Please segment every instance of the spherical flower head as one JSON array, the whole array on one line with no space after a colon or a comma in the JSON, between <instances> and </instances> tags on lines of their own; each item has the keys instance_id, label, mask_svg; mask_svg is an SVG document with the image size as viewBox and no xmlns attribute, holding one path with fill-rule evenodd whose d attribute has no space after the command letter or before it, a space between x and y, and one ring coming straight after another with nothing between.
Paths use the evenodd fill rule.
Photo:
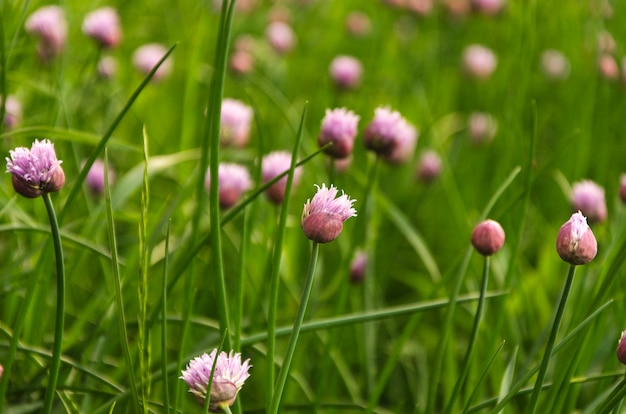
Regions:
<instances>
[{"instance_id":1,"label":"spherical flower head","mask_svg":"<svg viewBox=\"0 0 626 414\"><path fill-rule=\"evenodd\" d=\"M6 172L11 173L13 186L16 192L25 197L30 198L35 198L45 193L59 191L65 181L65 175L60 165L62 161L57 160L53 144L49 140L45 139L41 141L35 140L30 149L23 147L19 147L10 151L10 158L5 158L7 162L7 168Z\"/></svg>"},{"instance_id":2,"label":"spherical flower head","mask_svg":"<svg viewBox=\"0 0 626 414\"><path fill-rule=\"evenodd\" d=\"M247 168L241 165L233 163L221 163L218 167L218 187L219 204L222 209L227 209L232 207L241 199L242 194L252 188L252 182ZM208 170L205 181L205 186L208 192L210 188L210 175Z\"/></svg>"},{"instance_id":3,"label":"spherical flower head","mask_svg":"<svg viewBox=\"0 0 626 414\"><path fill-rule=\"evenodd\" d=\"M235 99L225 98L222 102L221 110L220 139L220 143L225 146L229 146L242 147L246 145L248 141L253 114L253 109L240 101Z\"/></svg>"},{"instance_id":4,"label":"spherical flower head","mask_svg":"<svg viewBox=\"0 0 626 414\"><path fill-rule=\"evenodd\" d=\"M100 195L104 192L105 186L105 163L101 160L97 159L93 163L86 176L85 181L88 187L92 194L96 195ZM108 180L110 187L114 182L115 178L115 174L109 165L108 172Z\"/></svg>"},{"instance_id":5,"label":"spherical flower head","mask_svg":"<svg viewBox=\"0 0 626 414\"><path fill-rule=\"evenodd\" d=\"M572 189L572 206L574 211L580 211L591 223L602 222L607 218L607 209L605 201L605 194L604 189L594 182L590 180L584 180L573 184Z\"/></svg>"},{"instance_id":6,"label":"spherical flower head","mask_svg":"<svg viewBox=\"0 0 626 414\"><path fill-rule=\"evenodd\" d=\"M441 172L442 166L442 162L440 157L435 151L429 150L425 150L420 156L418 164L417 177L418 175L419 180L425 183L430 183L436 180L439 176Z\"/></svg>"},{"instance_id":7,"label":"spherical flower head","mask_svg":"<svg viewBox=\"0 0 626 414\"><path fill-rule=\"evenodd\" d=\"M356 284L362 283L366 275L367 259L367 254L362 251L357 251L354 256L352 261L350 265L350 279L351 283Z\"/></svg>"},{"instance_id":8,"label":"spherical flower head","mask_svg":"<svg viewBox=\"0 0 626 414\"><path fill-rule=\"evenodd\" d=\"M110 49L115 47L120 43L122 34L118 15L115 9L111 7L102 7L87 14L83 20L82 29L84 34L92 38L103 48Z\"/></svg>"},{"instance_id":9,"label":"spherical flower head","mask_svg":"<svg viewBox=\"0 0 626 414\"><path fill-rule=\"evenodd\" d=\"M621 337L618 343L618 346L616 352L617 359L623 364L626 365L626 330L621 333Z\"/></svg>"},{"instance_id":10,"label":"spherical flower head","mask_svg":"<svg viewBox=\"0 0 626 414\"><path fill-rule=\"evenodd\" d=\"M5 107L4 126L6 130L10 130L14 128L21 122L22 116L22 107L20 102L13 96L10 95L6 97ZM0 105L3 100L0 96Z\"/></svg>"},{"instance_id":11,"label":"spherical flower head","mask_svg":"<svg viewBox=\"0 0 626 414\"><path fill-rule=\"evenodd\" d=\"M274 151L263 157L261 171L262 180L265 184L289 169L291 164L291 153L284 151ZM287 175L284 176L267 189L266 194L270 201L276 204L282 203L285 195L287 180ZM293 181L292 185L296 185L299 181L302 173L301 168L297 167L294 171Z\"/></svg>"},{"instance_id":12,"label":"spherical flower head","mask_svg":"<svg viewBox=\"0 0 626 414\"><path fill-rule=\"evenodd\" d=\"M491 114L483 112L473 112L468 119L468 126L471 142L477 145L485 144L492 141L496 135L498 126L496 120Z\"/></svg>"},{"instance_id":13,"label":"spherical flower head","mask_svg":"<svg viewBox=\"0 0 626 414\"><path fill-rule=\"evenodd\" d=\"M285 54L291 51L294 47L296 43L296 37L292 28L288 23L280 21L273 21L268 26L265 34L267 40L276 53L281 54Z\"/></svg>"},{"instance_id":14,"label":"spherical flower head","mask_svg":"<svg viewBox=\"0 0 626 414\"><path fill-rule=\"evenodd\" d=\"M496 68L497 64L497 58L492 50L484 46L475 44L466 47L463 53L463 65L466 71L469 75L478 79L485 79L489 78Z\"/></svg>"},{"instance_id":15,"label":"spherical flower head","mask_svg":"<svg viewBox=\"0 0 626 414\"><path fill-rule=\"evenodd\" d=\"M337 238L343 229L343 224L347 219L356 215L356 211L352 206L355 201L342 192L341 196L337 197L338 190L332 184L329 189L324 183L321 187L317 186L318 190L312 199L306 201L304 207L301 224L306 237L318 243L327 243Z\"/></svg>"},{"instance_id":16,"label":"spherical flower head","mask_svg":"<svg viewBox=\"0 0 626 414\"><path fill-rule=\"evenodd\" d=\"M501 225L496 221L488 219L476 225L471 236L471 242L475 249L481 254L485 256L491 256L502 248L505 240L505 233Z\"/></svg>"},{"instance_id":17,"label":"spherical flower head","mask_svg":"<svg viewBox=\"0 0 626 414\"><path fill-rule=\"evenodd\" d=\"M255 61L254 56L250 52L243 50L235 50L229 59L229 67L232 72L237 75L243 75L251 73L254 69Z\"/></svg>"},{"instance_id":18,"label":"spherical flower head","mask_svg":"<svg viewBox=\"0 0 626 414\"><path fill-rule=\"evenodd\" d=\"M132 60L135 67L142 75L147 75L167 52L167 49L161 44L152 43L141 46L134 51ZM154 74L151 80L159 81L169 76L172 69L172 58L170 56L162 63Z\"/></svg>"},{"instance_id":19,"label":"spherical flower head","mask_svg":"<svg viewBox=\"0 0 626 414\"><path fill-rule=\"evenodd\" d=\"M597 242L589 226L586 219L580 211L573 214L569 220L562 225L558 233L556 244L557 251L560 257L565 261L574 265L580 265L588 263L595 258L597 251Z\"/></svg>"},{"instance_id":20,"label":"spherical flower head","mask_svg":"<svg viewBox=\"0 0 626 414\"><path fill-rule=\"evenodd\" d=\"M181 375L180 379L184 380L190 388L190 392L195 396L199 403L204 404L207 394L207 390L210 380L213 366L215 363L215 368L212 385L209 395L209 410L212 412L221 412L223 408L232 406L238 393L243 386L246 380L250 375L248 372L251 366L248 359L242 363L240 353L235 353L231 350L229 354L222 352L217 356L217 361L215 361L217 351L215 348L209 355L204 354L191 360L185 370L181 371Z\"/></svg>"},{"instance_id":21,"label":"spherical flower head","mask_svg":"<svg viewBox=\"0 0 626 414\"><path fill-rule=\"evenodd\" d=\"M61 53L65 46L67 35L67 23L65 18L65 14L62 8L54 5L39 8L29 16L25 23L25 27L26 31L38 37L40 41L38 45L38 52L41 59L47 62Z\"/></svg>"},{"instance_id":22,"label":"spherical flower head","mask_svg":"<svg viewBox=\"0 0 626 414\"><path fill-rule=\"evenodd\" d=\"M375 109L374 118L366 128L364 134L364 142L365 148L372 151L381 156L388 161L393 162L401 159L409 153L412 155L412 151L416 145L417 137L417 131L397 111L393 111L388 107L379 107Z\"/></svg>"},{"instance_id":23,"label":"spherical flower head","mask_svg":"<svg viewBox=\"0 0 626 414\"><path fill-rule=\"evenodd\" d=\"M330 65L329 70L332 79L336 86L342 89L355 89L360 83L362 78L363 68L361 62L355 57L343 55L339 55L333 59Z\"/></svg>"},{"instance_id":24,"label":"spherical flower head","mask_svg":"<svg viewBox=\"0 0 626 414\"><path fill-rule=\"evenodd\" d=\"M398 131L394 145L390 153L381 155L382 159L387 162L393 164L401 164L411 160L414 154L418 139L419 132L416 128L403 118L402 119L398 126Z\"/></svg>"},{"instance_id":25,"label":"spherical flower head","mask_svg":"<svg viewBox=\"0 0 626 414\"><path fill-rule=\"evenodd\" d=\"M341 159L347 158L352 153L357 132L357 128L359 120L359 116L350 111L345 108L338 108L333 110L327 109L321 124L321 130L317 140L320 147L332 142L332 145L328 148L324 152L334 158Z\"/></svg>"},{"instance_id":26,"label":"spherical flower head","mask_svg":"<svg viewBox=\"0 0 626 414\"><path fill-rule=\"evenodd\" d=\"M549 49L543 52L541 56L541 68L544 74L548 79L556 81L565 79L569 76L570 70L570 64L568 59L559 50Z\"/></svg>"}]
</instances>

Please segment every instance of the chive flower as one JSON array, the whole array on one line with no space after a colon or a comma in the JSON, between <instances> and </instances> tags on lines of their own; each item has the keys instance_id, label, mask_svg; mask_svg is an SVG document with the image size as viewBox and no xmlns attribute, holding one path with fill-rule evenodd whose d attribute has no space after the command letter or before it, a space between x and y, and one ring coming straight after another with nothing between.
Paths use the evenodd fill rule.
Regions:
<instances>
[{"instance_id":1,"label":"chive flower","mask_svg":"<svg viewBox=\"0 0 626 414\"><path fill-rule=\"evenodd\" d=\"M30 149L23 147L19 147L10 151L10 158L6 158L7 164L7 168L6 172L11 173L13 186L16 192L21 195L28 198L34 198L38 197L44 193L59 191L65 183L65 176L60 164L63 162L57 159L53 144L49 140L45 139L41 141L35 140Z\"/></svg>"},{"instance_id":2,"label":"chive flower","mask_svg":"<svg viewBox=\"0 0 626 414\"><path fill-rule=\"evenodd\" d=\"M120 43L122 35L119 19L117 12L113 7L102 7L91 12L86 15L83 21L82 28L83 33L91 38L101 47L107 49L111 49L115 47Z\"/></svg>"},{"instance_id":3,"label":"chive flower","mask_svg":"<svg viewBox=\"0 0 626 414\"><path fill-rule=\"evenodd\" d=\"M242 363L241 354L231 350L229 354L221 351L216 360L217 348L209 354L204 354L191 360L179 378L185 381L189 387L189 391L193 394L199 403L204 404L208 394L209 400L209 411L214 412L221 412L226 407L232 406L239 392L250 375L248 371L251 366L248 359ZM215 369L211 389L207 390L211 377L211 372L215 363Z\"/></svg>"},{"instance_id":4,"label":"chive flower","mask_svg":"<svg viewBox=\"0 0 626 414\"><path fill-rule=\"evenodd\" d=\"M505 240L505 233L501 225L496 221L488 219L476 225L471 236L471 242L477 251L484 256L491 256L502 248Z\"/></svg>"},{"instance_id":5,"label":"chive flower","mask_svg":"<svg viewBox=\"0 0 626 414\"><path fill-rule=\"evenodd\" d=\"M327 243L337 238L343 229L343 224L347 219L356 215L356 211L352 206L355 201L342 192L341 196L337 197L338 190L332 184L329 189L322 183L322 187L316 186L318 190L312 199L308 200L304 206L302 217L301 225L306 237L318 243Z\"/></svg>"},{"instance_id":6,"label":"chive flower","mask_svg":"<svg viewBox=\"0 0 626 414\"><path fill-rule=\"evenodd\" d=\"M605 199L605 192L603 188L591 180L583 180L572 185L572 198L571 200L573 211L579 211L587 217L588 221L592 223L603 222L607 217L607 209Z\"/></svg>"},{"instance_id":7,"label":"chive flower","mask_svg":"<svg viewBox=\"0 0 626 414\"><path fill-rule=\"evenodd\" d=\"M574 265L580 265L588 263L595 258L597 251L597 241L592 231L587 223L587 219L578 211L572 215L570 219L562 225L558 233L556 244L556 248L559 255L564 261Z\"/></svg>"},{"instance_id":8,"label":"chive flower","mask_svg":"<svg viewBox=\"0 0 626 414\"><path fill-rule=\"evenodd\" d=\"M616 355L618 360L623 364L626 365L626 330L621 333L621 337L619 341L618 342L618 347L616 351Z\"/></svg>"},{"instance_id":9,"label":"chive flower","mask_svg":"<svg viewBox=\"0 0 626 414\"><path fill-rule=\"evenodd\" d=\"M48 5L38 9L29 16L25 22L25 28L27 32L35 36L39 39L39 43L37 47L38 55L43 61L48 62L53 58L59 55L65 47L68 29L64 9L55 5Z\"/></svg>"},{"instance_id":10,"label":"chive flower","mask_svg":"<svg viewBox=\"0 0 626 414\"><path fill-rule=\"evenodd\" d=\"M374 152L386 161L393 163L399 163L408 160L413 154L417 141L417 131L399 112L391 110L389 107L377 107L375 111L374 117L364 131L364 145L366 149Z\"/></svg>"},{"instance_id":11,"label":"chive flower","mask_svg":"<svg viewBox=\"0 0 626 414\"><path fill-rule=\"evenodd\" d=\"M279 150L267 154L262 158L261 173L263 183L267 183L279 175L289 170L291 163L291 153ZM267 197L273 204L281 204L285 196L287 180L287 175L285 175L268 188L266 192ZM292 185L294 186L299 183L302 172L301 167L297 167L294 171L293 181Z\"/></svg>"},{"instance_id":12,"label":"chive flower","mask_svg":"<svg viewBox=\"0 0 626 414\"><path fill-rule=\"evenodd\" d=\"M233 207L240 199L243 193L252 188L252 181L249 172L245 166L234 163L221 163L218 167L218 190L219 204L222 209L227 209ZM209 191L210 187L210 170L206 172L205 185L206 190Z\"/></svg>"},{"instance_id":13,"label":"chive flower","mask_svg":"<svg viewBox=\"0 0 626 414\"><path fill-rule=\"evenodd\" d=\"M334 158L339 159L344 159L350 156L353 150L356 136L359 117L351 111L344 108L337 108L332 110L327 109L321 124L321 130L317 140L320 147L332 142L332 144L329 148L325 149L325 153Z\"/></svg>"},{"instance_id":14,"label":"chive flower","mask_svg":"<svg viewBox=\"0 0 626 414\"><path fill-rule=\"evenodd\" d=\"M222 102L220 120L220 143L224 146L244 147L248 142L253 114L252 108L237 99L225 98Z\"/></svg>"}]
</instances>

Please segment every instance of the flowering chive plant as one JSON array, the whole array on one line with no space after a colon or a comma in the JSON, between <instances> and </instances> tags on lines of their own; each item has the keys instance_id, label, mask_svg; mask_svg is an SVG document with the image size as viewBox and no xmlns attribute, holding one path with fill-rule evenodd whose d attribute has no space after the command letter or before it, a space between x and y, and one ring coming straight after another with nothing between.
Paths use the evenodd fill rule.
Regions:
<instances>
[{"instance_id":1,"label":"flowering chive plant","mask_svg":"<svg viewBox=\"0 0 626 414\"><path fill-rule=\"evenodd\" d=\"M356 200L352 200L345 193L337 197L338 190L332 184L329 189L323 183L321 187L317 186L318 190L312 199L307 201L304 207L301 224L306 237L316 242L321 243L329 242L338 237L342 230L343 224L347 219L356 215L356 211L352 206Z\"/></svg>"},{"instance_id":2,"label":"flowering chive plant","mask_svg":"<svg viewBox=\"0 0 626 414\"><path fill-rule=\"evenodd\" d=\"M211 389L209 393L209 411L214 412L220 412L233 405L237 395L250 375L248 372L251 366L248 359L242 363L240 353L235 353L231 350L229 354L222 352L216 358L217 348L209 354L205 353L189 362L186 369L182 371L180 379L185 381L196 398L203 405L207 396L207 390L211 377L211 372L215 363L215 369Z\"/></svg>"},{"instance_id":3,"label":"flowering chive plant","mask_svg":"<svg viewBox=\"0 0 626 414\"><path fill-rule=\"evenodd\" d=\"M53 144L49 140L45 139L41 141L35 140L30 149L23 147L19 147L10 151L10 158L6 158L7 164L7 168L6 172L11 173L13 186L16 192L25 197L30 198L34 198L38 197L44 193L54 192L60 190L65 181L65 176L61 165L62 161L57 160Z\"/></svg>"}]
</instances>

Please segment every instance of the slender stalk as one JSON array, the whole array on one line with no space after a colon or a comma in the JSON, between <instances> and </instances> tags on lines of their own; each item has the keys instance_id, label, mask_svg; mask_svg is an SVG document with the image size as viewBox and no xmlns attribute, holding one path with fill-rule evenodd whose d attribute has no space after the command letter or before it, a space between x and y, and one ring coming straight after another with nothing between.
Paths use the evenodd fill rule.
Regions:
<instances>
[{"instance_id":1,"label":"slender stalk","mask_svg":"<svg viewBox=\"0 0 626 414\"><path fill-rule=\"evenodd\" d=\"M527 412L532 414L536 413L538 400L545 377L547 369L554 345L567 300L572 284L575 273L576 265L571 264L569 270L559 305L556 312L552 328L540 367L533 391L530 403L530 408Z\"/></svg>"},{"instance_id":2,"label":"slender stalk","mask_svg":"<svg viewBox=\"0 0 626 414\"><path fill-rule=\"evenodd\" d=\"M43 413L51 413L53 401L56 390L60 366L64 325L65 289L65 272L62 246L58 222L52 202L49 193L43 193L42 197L47 211L50 223L55 253L56 262L57 284L57 300L54 342L51 363L49 381L45 395Z\"/></svg>"},{"instance_id":3,"label":"slender stalk","mask_svg":"<svg viewBox=\"0 0 626 414\"><path fill-rule=\"evenodd\" d=\"M171 221L168 221L167 233L165 241L165 254L163 266L162 297L163 302L162 306L161 337L161 355L162 375L163 397L163 403L166 414L169 413L170 408L167 371L167 364L168 360L167 355L167 282L169 258L169 250Z\"/></svg>"},{"instance_id":4,"label":"slender stalk","mask_svg":"<svg viewBox=\"0 0 626 414\"><path fill-rule=\"evenodd\" d=\"M289 372L290 365L294 354L302 324L312 288L317 260L319 253L319 243L313 242L312 247L312 251L306 280L300 304L297 315L289 341L287 349L279 375L275 390L274 391L269 414L278 414L280 403L284 388Z\"/></svg>"},{"instance_id":5,"label":"slender stalk","mask_svg":"<svg viewBox=\"0 0 626 414\"><path fill-rule=\"evenodd\" d=\"M479 326L482 318L485 301L485 294L487 289L489 269L490 260L490 256L485 256L484 266L480 294L477 309L471 334L470 339L461 370L456 382L451 396L447 406L444 412L449 414L452 410L456 399L458 395L468 372L478 333Z\"/></svg>"}]
</instances>

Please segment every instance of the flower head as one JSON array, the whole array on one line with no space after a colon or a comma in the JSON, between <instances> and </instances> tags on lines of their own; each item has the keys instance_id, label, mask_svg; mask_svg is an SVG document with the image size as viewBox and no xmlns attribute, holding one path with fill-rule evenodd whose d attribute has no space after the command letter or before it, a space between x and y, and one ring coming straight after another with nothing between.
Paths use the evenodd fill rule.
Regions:
<instances>
[{"instance_id":1,"label":"flower head","mask_svg":"<svg viewBox=\"0 0 626 414\"><path fill-rule=\"evenodd\" d=\"M25 30L39 38L38 50L39 56L43 61L48 61L61 53L65 46L67 35L67 24L64 11L60 6L50 5L39 8L29 16L25 23Z\"/></svg>"},{"instance_id":2,"label":"flower head","mask_svg":"<svg viewBox=\"0 0 626 414\"><path fill-rule=\"evenodd\" d=\"M559 255L563 260L571 264L578 265L589 263L597 255L597 242L589 226L586 219L580 211L573 214L569 220L562 225L558 233L556 244L556 248Z\"/></svg>"},{"instance_id":3,"label":"flower head","mask_svg":"<svg viewBox=\"0 0 626 414\"><path fill-rule=\"evenodd\" d=\"M352 152L357 132L357 127L359 120L359 116L350 111L345 108L338 108L333 110L327 109L326 114L321 123L321 130L317 140L320 147L332 142L333 144L324 151L333 158L343 159L348 157Z\"/></svg>"},{"instance_id":4,"label":"flower head","mask_svg":"<svg viewBox=\"0 0 626 414\"><path fill-rule=\"evenodd\" d=\"M264 156L262 162L261 170L262 181L266 183L288 170L291 165L291 153L284 151L274 151ZM287 175L286 175L270 186L267 190L266 194L269 200L276 204L282 203L285 195L287 180ZM300 167L298 167L294 170L293 185L295 185L299 182L302 171Z\"/></svg>"},{"instance_id":5,"label":"flower head","mask_svg":"<svg viewBox=\"0 0 626 414\"><path fill-rule=\"evenodd\" d=\"M133 63L136 69L143 75L147 75L167 52L167 50L163 45L155 43L147 44L137 48L133 54ZM159 67L154 74L152 79L155 81L161 80L167 77L170 73L172 69L172 58L168 57Z\"/></svg>"},{"instance_id":6,"label":"flower head","mask_svg":"<svg viewBox=\"0 0 626 414\"><path fill-rule=\"evenodd\" d=\"M546 77L552 80L564 80L569 76L570 68L570 64L566 56L558 50L548 49L541 54L541 69Z\"/></svg>"},{"instance_id":7,"label":"flower head","mask_svg":"<svg viewBox=\"0 0 626 414\"><path fill-rule=\"evenodd\" d=\"M626 203L626 174L621 174L620 179L620 185L619 194L620 198L623 203Z\"/></svg>"},{"instance_id":8,"label":"flower head","mask_svg":"<svg viewBox=\"0 0 626 414\"><path fill-rule=\"evenodd\" d=\"M16 192L25 197L30 198L35 198L45 193L57 191L62 187L65 181L65 176L61 166L62 161L57 160L53 144L49 140L45 139L41 141L35 140L30 149L23 147L19 147L10 151L10 158L6 157L7 165L7 172L12 174L12 183Z\"/></svg>"},{"instance_id":9,"label":"flower head","mask_svg":"<svg viewBox=\"0 0 626 414\"><path fill-rule=\"evenodd\" d=\"M83 33L92 38L102 47L108 49L116 47L120 42L122 34L118 15L115 9L111 7L103 7L93 11L85 16L82 26Z\"/></svg>"},{"instance_id":10,"label":"flower head","mask_svg":"<svg viewBox=\"0 0 626 414\"><path fill-rule=\"evenodd\" d=\"M420 180L425 183L430 183L437 179L441 172L442 164L441 158L435 151L431 150L425 150L420 156L418 166L417 175Z\"/></svg>"},{"instance_id":11,"label":"flower head","mask_svg":"<svg viewBox=\"0 0 626 414\"><path fill-rule=\"evenodd\" d=\"M244 147L248 141L253 114L252 108L240 101L234 99L226 98L222 100L221 113L220 143L226 146Z\"/></svg>"},{"instance_id":12,"label":"flower head","mask_svg":"<svg viewBox=\"0 0 626 414\"><path fill-rule=\"evenodd\" d=\"M356 215L356 211L352 206L355 201L342 192L341 196L337 197L338 190L332 184L329 189L322 183L322 187L316 186L318 190L312 199L308 200L304 206L301 224L306 237L316 242L321 243L329 242L338 237L342 230L343 224L347 219Z\"/></svg>"},{"instance_id":13,"label":"flower head","mask_svg":"<svg viewBox=\"0 0 626 414\"><path fill-rule=\"evenodd\" d=\"M351 283L356 284L363 282L366 274L367 260L367 254L363 251L357 251L354 256L352 261L350 265L350 279Z\"/></svg>"},{"instance_id":14,"label":"flower head","mask_svg":"<svg viewBox=\"0 0 626 414\"><path fill-rule=\"evenodd\" d=\"M364 144L367 149L375 152L387 161L395 163L403 161L411 157L417 142L417 130L402 117L399 112L393 111L388 107L379 107L375 109L375 114L373 119L367 127L364 133Z\"/></svg>"},{"instance_id":15,"label":"flower head","mask_svg":"<svg viewBox=\"0 0 626 414\"><path fill-rule=\"evenodd\" d=\"M252 187L252 182L248 171L244 166L233 163L221 163L218 168L218 185L219 203L221 208L226 209L234 206L239 200L242 194ZM206 189L209 190L210 186L210 176L207 170L205 182Z\"/></svg>"},{"instance_id":16,"label":"flower head","mask_svg":"<svg viewBox=\"0 0 626 414\"><path fill-rule=\"evenodd\" d=\"M292 28L288 23L280 21L274 21L268 25L265 35L269 43L276 53L285 54L292 50L296 43L296 37Z\"/></svg>"},{"instance_id":17,"label":"flower head","mask_svg":"<svg viewBox=\"0 0 626 414\"><path fill-rule=\"evenodd\" d=\"M618 342L618 346L616 352L617 359L621 362L621 363L626 365L626 330L621 333L621 337L619 341Z\"/></svg>"},{"instance_id":18,"label":"flower head","mask_svg":"<svg viewBox=\"0 0 626 414\"><path fill-rule=\"evenodd\" d=\"M472 244L479 253L485 256L491 256L502 248L505 240L505 232L499 223L493 220L488 219L478 224L474 229L471 238Z\"/></svg>"},{"instance_id":19,"label":"flower head","mask_svg":"<svg viewBox=\"0 0 626 414\"><path fill-rule=\"evenodd\" d=\"M605 194L604 189L594 182L590 180L584 180L573 184L572 189L572 206L574 211L579 211L586 216L590 223L601 222L605 220L607 216L607 209L605 201Z\"/></svg>"},{"instance_id":20,"label":"flower head","mask_svg":"<svg viewBox=\"0 0 626 414\"><path fill-rule=\"evenodd\" d=\"M483 112L473 112L468 119L468 125L470 137L473 143L478 145L492 141L496 135L498 126L496 119L491 114Z\"/></svg>"},{"instance_id":21,"label":"flower head","mask_svg":"<svg viewBox=\"0 0 626 414\"><path fill-rule=\"evenodd\" d=\"M226 406L230 407L234 402L238 393L243 386L246 380L250 375L248 372L250 367L248 358L242 363L240 353L235 353L231 350L229 354L221 352L215 361L217 350L215 349L209 354L204 353L190 361L185 370L181 371L181 378L185 381L189 387L191 392L202 405L207 397L207 390L211 377L211 372L215 363L215 368L211 390L209 392L209 410L212 412L220 412Z\"/></svg>"},{"instance_id":22,"label":"flower head","mask_svg":"<svg viewBox=\"0 0 626 414\"><path fill-rule=\"evenodd\" d=\"M105 163L101 160L95 160L88 172L86 176L85 181L89 189L93 194L98 195L102 194L104 190L105 186ZM115 178L115 174L109 165L108 172L108 180L110 185L112 185Z\"/></svg>"},{"instance_id":23,"label":"flower head","mask_svg":"<svg viewBox=\"0 0 626 414\"><path fill-rule=\"evenodd\" d=\"M353 89L359 85L362 77L363 68L361 62L355 57L343 55L339 55L332 60L329 69L331 77L335 84L342 89Z\"/></svg>"},{"instance_id":24,"label":"flower head","mask_svg":"<svg viewBox=\"0 0 626 414\"><path fill-rule=\"evenodd\" d=\"M463 64L466 72L471 76L480 79L485 79L489 78L496 68L497 64L497 58L492 50L484 46L476 44L474 44L465 48L463 55Z\"/></svg>"}]
</instances>

